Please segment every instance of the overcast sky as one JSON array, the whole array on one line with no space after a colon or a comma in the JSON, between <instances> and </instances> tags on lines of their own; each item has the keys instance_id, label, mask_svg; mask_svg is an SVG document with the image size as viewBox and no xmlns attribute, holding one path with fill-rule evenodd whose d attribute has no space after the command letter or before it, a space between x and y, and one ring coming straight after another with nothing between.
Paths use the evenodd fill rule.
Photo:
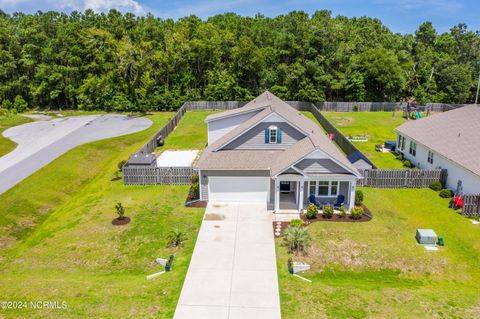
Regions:
<instances>
[{"instance_id":1,"label":"overcast sky","mask_svg":"<svg viewBox=\"0 0 480 319\"><path fill-rule=\"evenodd\" d=\"M257 12L271 17L295 10L302 10L309 13L322 9L332 10L333 15L358 16L366 16L378 18L394 32L413 33L423 21L431 21L439 32L445 32L458 23L466 23L470 30L480 30L480 0L368 0L364 1L346 0L289 0L285 1L263 0L224 0L220 1L206 0L64 0L0 0L0 8L7 13L18 11L32 13L40 10L45 11L52 10L68 12L75 10L81 11L90 8L98 12L105 12L112 8L125 12L129 11L139 15L149 12L161 18L177 18L193 14L203 18L226 12L233 12L245 16L254 16Z\"/></svg>"}]
</instances>

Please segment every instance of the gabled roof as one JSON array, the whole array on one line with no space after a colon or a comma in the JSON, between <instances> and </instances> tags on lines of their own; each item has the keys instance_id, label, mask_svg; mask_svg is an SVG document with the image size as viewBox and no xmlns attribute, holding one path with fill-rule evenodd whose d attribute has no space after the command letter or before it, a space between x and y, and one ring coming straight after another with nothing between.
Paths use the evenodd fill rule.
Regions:
<instances>
[{"instance_id":1,"label":"gabled roof","mask_svg":"<svg viewBox=\"0 0 480 319\"><path fill-rule=\"evenodd\" d=\"M353 165L349 162L345 156L327 137L320 127L301 113L271 93L266 91L255 99L244 106L243 108L251 109L260 105L263 109L255 115L207 147L197 163L197 168L202 169L215 169L215 165L220 166L224 165L221 161L227 159L216 153L223 153L237 155L242 158L247 157L254 154L253 151L233 150L222 150L223 147L244 133L270 115L275 113L282 117L290 124L306 135L302 140L290 146L285 151L278 151L274 154L267 156L256 156L248 161L250 169L265 169L266 164L271 171L271 175L276 175L313 152L317 149L321 150L333 160L356 176L360 176L360 174ZM268 153L272 151L261 150L256 152ZM223 113L233 114L230 110ZM236 161L233 157L227 160ZM233 166L238 164L231 163Z\"/></svg>"},{"instance_id":2,"label":"gabled roof","mask_svg":"<svg viewBox=\"0 0 480 319\"><path fill-rule=\"evenodd\" d=\"M437 153L454 162L477 175L480 175L480 105L470 105L417 120L413 121L408 121L395 129L399 134L407 136Z\"/></svg>"}]
</instances>

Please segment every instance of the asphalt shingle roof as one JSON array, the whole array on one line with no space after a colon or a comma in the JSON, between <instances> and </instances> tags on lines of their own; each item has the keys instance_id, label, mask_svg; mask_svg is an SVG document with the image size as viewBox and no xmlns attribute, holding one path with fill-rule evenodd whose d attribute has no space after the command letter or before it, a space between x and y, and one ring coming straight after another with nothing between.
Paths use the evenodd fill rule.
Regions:
<instances>
[{"instance_id":1,"label":"asphalt shingle roof","mask_svg":"<svg viewBox=\"0 0 480 319\"><path fill-rule=\"evenodd\" d=\"M426 147L478 175L480 175L480 105L470 105L417 120L413 121L409 121L396 128L397 132L410 138L415 140Z\"/></svg>"},{"instance_id":2,"label":"asphalt shingle roof","mask_svg":"<svg viewBox=\"0 0 480 319\"><path fill-rule=\"evenodd\" d=\"M256 170L263 169L261 170L269 169L272 175L277 174L311 153L318 148L358 176L360 175L356 168L351 164L345 156L327 137L320 127L301 113L271 93L266 91L243 107L248 109L257 108L260 104L259 112L243 123L207 147L197 163L197 169L239 169L237 168ZM275 113L282 117L301 131L305 133L306 137L282 151L271 151L221 150L222 147L261 121L272 113ZM215 118L220 118L243 113L237 112L228 111L217 114ZM244 161L244 163L235 163L240 161ZM228 113L223 116L219 116L224 113Z\"/></svg>"}]
</instances>

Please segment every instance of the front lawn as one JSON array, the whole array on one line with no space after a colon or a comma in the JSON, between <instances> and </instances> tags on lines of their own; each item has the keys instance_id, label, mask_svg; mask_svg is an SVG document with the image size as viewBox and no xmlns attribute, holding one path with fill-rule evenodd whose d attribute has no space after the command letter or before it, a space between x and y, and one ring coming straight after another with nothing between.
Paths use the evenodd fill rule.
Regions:
<instances>
[{"instance_id":1,"label":"front lawn","mask_svg":"<svg viewBox=\"0 0 480 319\"><path fill-rule=\"evenodd\" d=\"M375 215L371 221L363 223L320 222L307 226L314 240L308 256L300 256L295 259L310 263L313 269L303 275L314 283L305 282L288 274L286 266L288 254L280 238L276 242L278 269L281 299L282 318L480 318L480 228L448 208L448 200L441 198L431 189L408 189L390 190L363 188L366 204ZM416 228L432 228L445 239L446 246L435 252L427 251L414 240Z\"/></svg>"},{"instance_id":2,"label":"front lawn","mask_svg":"<svg viewBox=\"0 0 480 319\"><path fill-rule=\"evenodd\" d=\"M16 143L6 138L2 135L3 131L11 127L27 123L33 120L19 115L9 115L7 116L0 116L0 157L12 151L16 147Z\"/></svg>"},{"instance_id":3,"label":"front lawn","mask_svg":"<svg viewBox=\"0 0 480 319\"><path fill-rule=\"evenodd\" d=\"M2 316L8 317L43 318L137 318L146 317L169 318L173 315L194 246L204 209L187 208L183 205L189 186L124 186L121 180L114 180L118 162L137 150L162 126L172 117L174 113L158 113L150 116L155 124L147 130L126 136L90 143L76 148L66 153L13 188L0 196L0 288L2 300L39 301L66 301L67 309L42 309L2 310ZM187 232L188 241L178 251L166 247L168 233L176 227ZM151 280L146 280L145 276L164 269L153 261L158 257L167 257L174 253L173 271ZM116 217L114 205L121 201L126 209L126 215L133 220L125 226L112 226L111 221Z\"/></svg>"},{"instance_id":4,"label":"front lawn","mask_svg":"<svg viewBox=\"0 0 480 319\"><path fill-rule=\"evenodd\" d=\"M406 121L402 116L402 112L322 112L323 115L347 137L352 136L364 136L368 138L368 142L354 142L355 146L361 151L379 168L402 168L402 162L396 159L392 153L384 153L375 151L375 145L382 144L387 140L396 140L396 136L394 129Z\"/></svg>"}]
</instances>

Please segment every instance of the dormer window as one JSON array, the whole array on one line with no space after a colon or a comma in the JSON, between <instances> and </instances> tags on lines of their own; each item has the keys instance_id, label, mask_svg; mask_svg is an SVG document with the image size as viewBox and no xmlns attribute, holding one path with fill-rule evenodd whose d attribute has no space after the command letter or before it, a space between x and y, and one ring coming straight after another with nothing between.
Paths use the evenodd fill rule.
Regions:
<instances>
[{"instance_id":1,"label":"dormer window","mask_svg":"<svg viewBox=\"0 0 480 319\"><path fill-rule=\"evenodd\" d=\"M277 131L277 127L275 126L271 126L270 129L270 135L269 137L270 143L277 143L277 136L278 138Z\"/></svg>"},{"instance_id":2,"label":"dormer window","mask_svg":"<svg viewBox=\"0 0 480 319\"><path fill-rule=\"evenodd\" d=\"M281 129L276 126L271 126L265 129L265 144L281 144L282 142L282 134Z\"/></svg>"}]
</instances>

